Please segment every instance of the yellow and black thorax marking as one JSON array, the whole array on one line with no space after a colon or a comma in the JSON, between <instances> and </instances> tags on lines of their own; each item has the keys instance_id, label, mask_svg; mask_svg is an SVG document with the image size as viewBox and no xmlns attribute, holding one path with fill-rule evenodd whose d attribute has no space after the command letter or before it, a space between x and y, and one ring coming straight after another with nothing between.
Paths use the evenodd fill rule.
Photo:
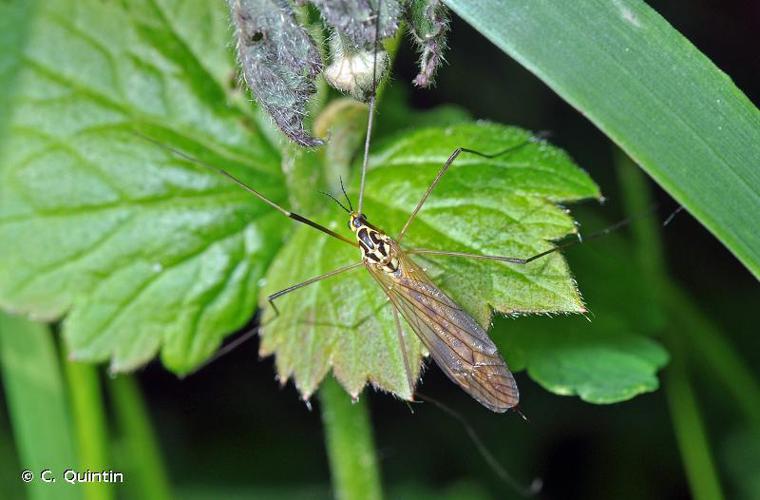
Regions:
<instances>
[{"instance_id":1,"label":"yellow and black thorax marking","mask_svg":"<svg viewBox=\"0 0 760 500\"><path fill-rule=\"evenodd\" d=\"M396 257L393 243L390 237L369 223L364 215L352 213L349 225L356 236L358 244L360 248L364 262L375 266L387 273L395 273L399 268L398 258Z\"/></svg>"}]
</instances>

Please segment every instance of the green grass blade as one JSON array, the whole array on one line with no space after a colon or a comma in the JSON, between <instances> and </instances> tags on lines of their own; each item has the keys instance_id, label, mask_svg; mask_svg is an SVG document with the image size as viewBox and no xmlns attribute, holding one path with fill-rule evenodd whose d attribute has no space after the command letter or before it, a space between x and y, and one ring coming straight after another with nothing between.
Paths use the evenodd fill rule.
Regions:
<instances>
[{"instance_id":1,"label":"green grass blade","mask_svg":"<svg viewBox=\"0 0 760 500\"><path fill-rule=\"evenodd\" d=\"M326 378L319 391L322 416L326 437L326 443L331 472L335 499L348 500L357 499L374 500L382 498L379 472L372 434L372 429L365 400L353 402L334 378Z\"/></svg>"},{"instance_id":2,"label":"green grass blade","mask_svg":"<svg viewBox=\"0 0 760 500\"><path fill-rule=\"evenodd\" d=\"M108 434L100 381L96 365L63 360L64 368L68 385L77 443L78 458L77 469L83 472L87 470L96 471L112 470L108 453ZM114 498L114 491L109 483L98 483L78 484L87 500L108 500Z\"/></svg>"},{"instance_id":3,"label":"green grass blade","mask_svg":"<svg viewBox=\"0 0 760 500\"><path fill-rule=\"evenodd\" d=\"M548 0L445 0L451 8L496 45L531 71L592 121L728 247L756 277L760 277L760 163L760 112L726 75L644 2L636 0L592 0L581 2L559 2Z\"/></svg>"},{"instance_id":4,"label":"green grass blade","mask_svg":"<svg viewBox=\"0 0 760 500\"><path fill-rule=\"evenodd\" d=\"M123 375L109 380L108 384L125 457L125 477L129 478L129 486L134 485L133 490L142 497L160 500L172 498L168 480L157 441L152 429L147 409L141 396L138 384L133 376Z\"/></svg>"},{"instance_id":5,"label":"green grass blade","mask_svg":"<svg viewBox=\"0 0 760 500\"><path fill-rule=\"evenodd\" d=\"M66 483L62 480L64 470L76 464L74 441L66 398L65 387L52 335L46 327L20 318L0 313L0 360L4 389L21 467L32 471L35 477L27 486L30 499L81 499L79 489ZM49 468L58 480L54 483L46 483L39 481L40 471ZM19 484L21 470L17 470Z\"/></svg>"}]
</instances>

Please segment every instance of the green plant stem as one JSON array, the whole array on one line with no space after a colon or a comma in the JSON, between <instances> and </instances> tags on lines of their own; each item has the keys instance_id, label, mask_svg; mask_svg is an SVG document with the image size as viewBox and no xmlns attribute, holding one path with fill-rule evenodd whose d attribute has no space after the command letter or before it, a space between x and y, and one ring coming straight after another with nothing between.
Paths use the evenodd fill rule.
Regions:
<instances>
[{"instance_id":1,"label":"green plant stem","mask_svg":"<svg viewBox=\"0 0 760 500\"><path fill-rule=\"evenodd\" d=\"M618 152L619 173L627 212L634 217L632 226L640 263L652 282L651 292L655 301L663 305L667 316L676 319L683 327L682 331L688 333L690 351L705 367L733 398L737 406L751 424L760 429L760 386L745 362L732 346L722 336L719 328L703 313L701 308L683 291L667 279L662 248L659 237L656 217L636 217L647 213L652 205L644 175L622 152Z\"/></svg>"},{"instance_id":2,"label":"green plant stem","mask_svg":"<svg viewBox=\"0 0 760 500\"><path fill-rule=\"evenodd\" d=\"M750 424L760 429L760 386L745 362L729 342L724 339L719 328L703 313L700 307L691 300L685 292L669 284L664 295L668 314L676 319L681 326L680 330L688 333L689 346L693 358L704 365L704 370L711 374L714 379L722 384L727 393L731 395L736 405Z\"/></svg>"},{"instance_id":3,"label":"green plant stem","mask_svg":"<svg viewBox=\"0 0 760 500\"><path fill-rule=\"evenodd\" d=\"M159 500L172 498L169 483L156 438L153 432L148 413L140 393L139 386L132 375L121 375L109 380L108 385L125 457L126 469L130 484L135 484L134 491L140 492L141 497Z\"/></svg>"},{"instance_id":4,"label":"green plant stem","mask_svg":"<svg viewBox=\"0 0 760 500\"><path fill-rule=\"evenodd\" d=\"M666 394L673 422L674 430L686 471L692 495L698 500L717 500L723 498L722 492L715 464L710 451L709 443L705 427L701 417L699 407L689 380L686 366L683 359L686 354L681 347L676 347L673 353L673 360L667 375ZM671 349L677 343L671 343Z\"/></svg>"},{"instance_id":5,"label":"green plant stem","mask_svg":"<svg viewBox=\"0 0 760 500\"><path fill-rule=\"evenodd\" d=\"M328 377L323 381L319 391L327 450L330 466L335 497L342 500L364 499L368 500L382 498L380 476L368 410L364 401L351 402L350 398L334 378ZM399 28L398 35L385 43L391 67L401 39L403 28ZM326 179L335 179L345 175L343 171L330 171L336 166L327 164ZM376 106L378 105L385 87L386 78L377 88ZM348 141L352 147L360 145L362 141Z\"/></svg>"},{"instance_id":6,"label":"green plant stem","mask_svg":"<svg viewBox=\"0 0 760 500\"><path fill-rule=\"evenodd\" d=\"M66 483L62 478L65 469L76 466L76 456L65 386L53 336L48 328L40 324L0 312L0 362L5 399L7 403L20 468L8 472L18 486L18 491L4 491L4 498L19 498L23 487L31 500L82 499L80 490ZM48 468L57 480L54 484L40 481L40 472ZM31 483L24 484L19 476L24 468L35 474Z\"/></svg>"},{"instance_id":7,"label":"green plant stem","mask_svg":"<svg viewBox=\"0 0 760 500\"><path fill-rule=\"evenodd\" d=\"M371 425L365 400L354 402L333 377L328 377L323 382L319 392L323 424L325 429L327 453L329 460L335 497L340 500L369 500L382 498L379 469L377 462Z\"/></svg>"},{"instance_id":8,"label":"green plant stem","mask_svg":"<svg viewBox=\"0 0 760 500\"><path fill-rule=\"evenodd\" d=\"M79 470L84 471L89 470L94 471L111 470L113 466L109 463L108 442L108 434L100 381L96 365L75 362L64 359L63 363L67 380L78 451L79 463ZM114 492L109 483L90 483L80 485L87 500L106 500L114 498Z\"/></svg>"},{"instance_id":9,"label":"green plant stem","mask_svg":"<svg viewBox=\"0 0 760 500\"><path fill-rule=\"evenodd\" d=\"M699 410L699 406L688 378L687 353L684 347L684 332L693 337L694 331L686 327L684 319L690 316L676 298L684 297L677 288L668 281L659 234L654 217L639 217L653 205L646 181L640 170L620 152L617 159L621 187L628 214L633 218L631 223L638 252L639 267L643 270L642 277L647 280L658 304L664 308L668 324L664 330L672 356L672 362L667 374L666 393L674 429L692 494L696 499L719 499L723 497L716 467L711 455L709 441ZM699 329L705 338L704 330ZM725 359L716 362L726 363ZM672 307L675 302L679 307Z\"/></svg>"}]
</instances>

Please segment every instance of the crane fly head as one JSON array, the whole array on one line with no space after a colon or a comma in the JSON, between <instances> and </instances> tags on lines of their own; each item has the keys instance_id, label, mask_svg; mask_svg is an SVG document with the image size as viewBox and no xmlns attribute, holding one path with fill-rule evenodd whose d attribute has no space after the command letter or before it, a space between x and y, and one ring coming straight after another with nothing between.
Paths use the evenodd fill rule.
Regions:
<instances>
[{"instance_id":1,"label":"crane fly head","mask_svg":"<svg viewBox=\"0 0 760 500\"><path fill-rule=\"evenodd\" d=\"M350 230L356 234L362 226L366 227L368 224L366 217L364 214L354 211L350 212L348 225Z\"/></svg>"}]
</instances>

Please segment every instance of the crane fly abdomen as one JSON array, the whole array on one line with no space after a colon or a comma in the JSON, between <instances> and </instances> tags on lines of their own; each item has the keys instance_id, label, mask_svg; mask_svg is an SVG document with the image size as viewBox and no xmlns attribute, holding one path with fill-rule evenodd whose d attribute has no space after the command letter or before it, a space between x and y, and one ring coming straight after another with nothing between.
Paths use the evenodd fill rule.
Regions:
<instances>
[{"instance_id":1,"label":"crane fly abdomen","mask_svg":"<svg viewBox=\"0 0 760 500\"><path fill-rule=\"evenodd\" d=\"M450 379L483 405L495 412L503 412L516 406L519 401L519 393L515 380L493 342L482 327L465 311L433 283L423 270L409 258L395 241L378 229L370 225L362 214L352 214L350 224L357 237L365 266L381 286L393 304L423 343L436 363Z\"/></svg>"}]
</instances>

